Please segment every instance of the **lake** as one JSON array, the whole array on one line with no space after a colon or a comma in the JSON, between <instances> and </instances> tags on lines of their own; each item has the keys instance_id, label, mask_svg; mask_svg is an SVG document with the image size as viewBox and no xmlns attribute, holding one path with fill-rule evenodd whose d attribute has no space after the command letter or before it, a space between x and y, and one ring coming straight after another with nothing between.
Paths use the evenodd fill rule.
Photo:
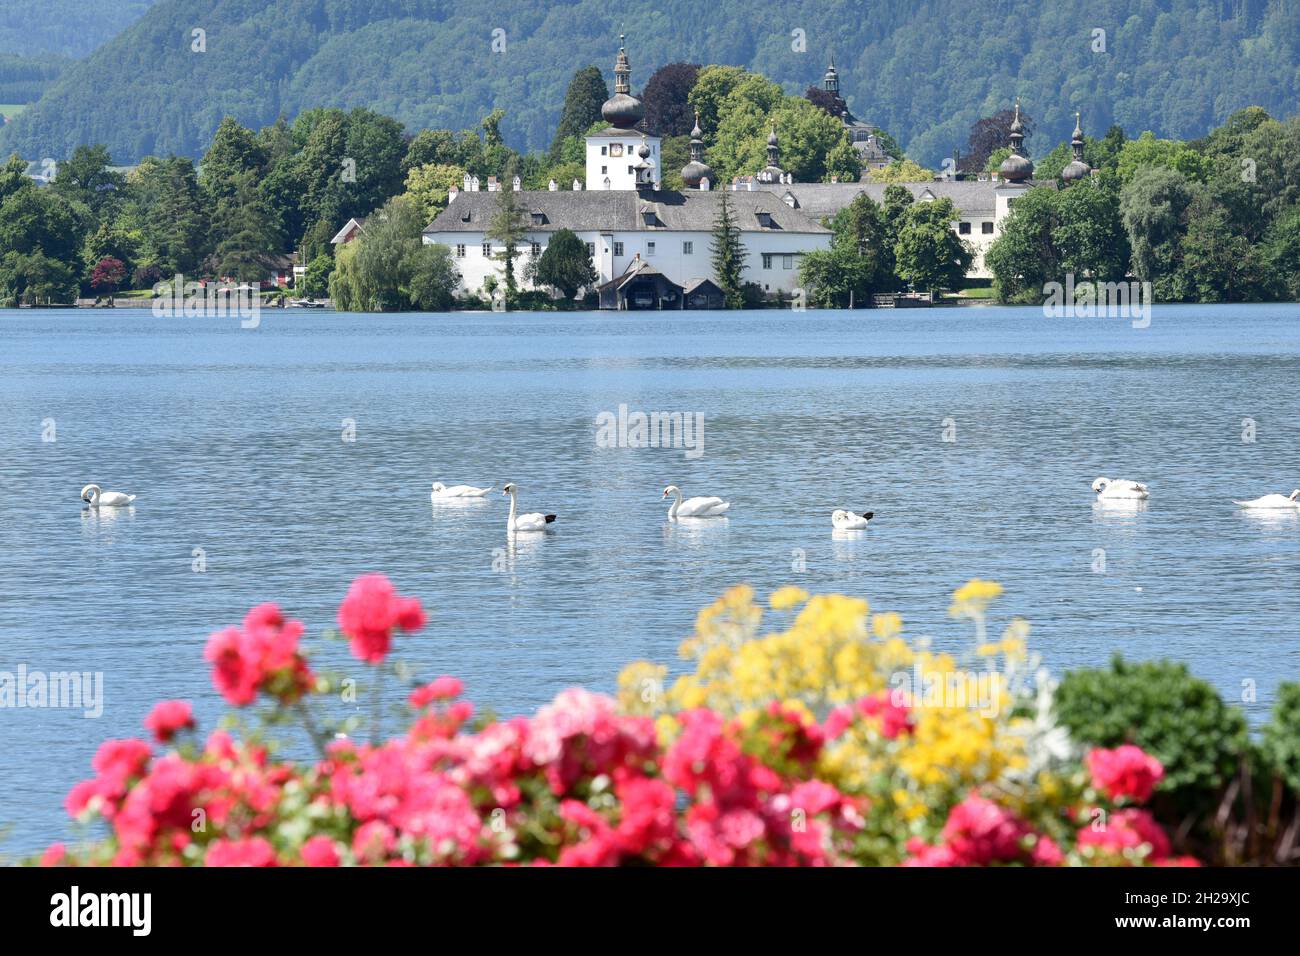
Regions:
<instances>
[{"instance_id":1,"label":"lake","mask_svg":"<svg viewBox=\"0 0 1300 956\"><path fill-rule=\"evenodd\" d=\"M1054 672L1126 658L1179 658L1262 722L1278 681L1300 679L1300 517L1243 513L1230 500L1300 488L1300 306L1156 307L1148 329L1121 319L1045 318L1041 310L1004 308L847 312L357 315L266 310L256 330L229 319L155 318L146 311L17 311L0 314L0 670L103 672L104 705L98 720L71 710L0 709L0 823L13 826L0 850L14 856L69 835L61 803L102 739L142 733L139 722L158 698L189 697L207 731L224 711L200 654L208 634L272 599L319 636L355 575L377 569L426 603L431 623L395 649L421 676L459 675L476 706L507 714L530 711L570 684L612 690L621 665L644 656L672 665L697 612L730 585L748 581L763 594L785 583L864 596L943 648L969 647L969 626L947 619L950 591L976 575L1007 587L992 619L1030 618L1032 645ZM703 416L701 447L601 447L596 417L620 409ZM725 521L669 524L661 491L668 484L733 502ZM1152 499L1143 510L1098 510L1089 484L1100 475L1149 482ZM521 509L558 513L552 532L507 541L502 484L518 483ZM496 485L492 498L460 506L430 506L432 480ZM88 482L140 496L131 510L91 512L77 496ZM832 534L833 508L875 511L867 533ZM319 666L364 678L340 643L316 644Z\"/></svg>"}]
</instances>

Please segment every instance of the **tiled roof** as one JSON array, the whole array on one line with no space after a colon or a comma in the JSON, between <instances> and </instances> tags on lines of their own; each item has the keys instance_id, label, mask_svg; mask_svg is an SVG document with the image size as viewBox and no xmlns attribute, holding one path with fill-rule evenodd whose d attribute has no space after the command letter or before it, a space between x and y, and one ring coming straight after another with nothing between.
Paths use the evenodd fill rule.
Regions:
<instances>
[{"instance_id":1,"label":"tiled roof","mask_svg":"<svg viewBox=\"0 0 1300 956\"><path fill-rule=\"evenodd\" d=\"M864 193L877 202L883 202L888 184L853 182L833 184L793 184L781 187L781 195L791 194L796 199L797 209L816 221L831 217L851 203L857 194ZM993 218L995 209L995 188L1000 184L990 181L932 181L901 184L918 199L926 189L937 198L950 198L959 211L966 217Z\"/></svg>"},{"instance_id":2,"label":"tiled roof","mask_svg":"<svg viewBox=\"0 0 1300 956\"><path fill-rule=\"evenodd\" d=\"M556 191L523 191L514 193L524 214L523 221L531 232L551 232L564 228L579 232L657 232L662 231L713 232L723 191L654 191L643 195L633 190ZM780 200L780 194L769 190L727 191L738 226L748 232L804 233L823 234L829 231L801 209L792 209ZM461 192L424 231L425 235L460 232L479 233L485 231L497 209L498 193ZM761 226L757 212L769 212L771 226ZM540 214L542 222L534 224L535 214ZM642 215L653 210L653 218Z\"/></svg>"}]
</instances>

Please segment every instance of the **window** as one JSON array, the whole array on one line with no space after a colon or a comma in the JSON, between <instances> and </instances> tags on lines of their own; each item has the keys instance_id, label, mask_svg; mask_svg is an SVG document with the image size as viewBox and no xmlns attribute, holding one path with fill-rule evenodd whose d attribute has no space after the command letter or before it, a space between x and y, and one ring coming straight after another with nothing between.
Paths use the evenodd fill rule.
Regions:
<instances>
[{"instance_id":1,"label":"window","mask_svg":"<svg viewBox=\"0 0 1300 956\"><path fill-rule=\"evenodd\" d=\"M647 243L647 255L655 255L655 242L651 241Z\"/></svg>"},{"instance_id":2,"label":"window","mask_svg":"<svg viewBox=\"0 0 1300 956\"><path fill-rule=\"evenodd\" d=\"M958 231L960 235L969 235L971 232L971 223L967 221L960 221L958 225Z\"/></svg>"},{"instance_id":3,"label":"window","mask_svg":"<svg viewBox=\"0 0 1300 956\"><path fill-rule=\"evenodd\" d=\"M492 248L490 243L486 242L482 244L482 253L484 257L489 257L492 253Z\"/></svg>"},{"instance_id":4,"label":"window","mask_svg":"<svg viewBox=\"0 0 1300 956\"><path fill-rule=\"evenodd\" d=\"M627 169L629 175L635 175L635 169L633 165L629 165Z\"/></svg>"},{"instance_id":5,"label":"window","mask_svg":"<svg viewBox=\"0 0 1300 956\"><path fill-rule=\"evenodd\" d=\"M619 257L624 255L624 243L616 241L613 245L614 247L614 256Z\"/></svg>"},{"instance_id":6,"label":"window","mask_svg":"<svg viewBox=\"0 0 1300 956\"><path fill-rule=\"evenodd\" d=\"M530 251L532 256L536 257L540 255L542 250L540 243L534 241L530 243Z\"/></svg>"},{"instance_id":7,"label":"window","mask_svg":"<svg viewBox=\"0 0 1300 956\"><path fill-rule=\"evenodd\" d=\"M984 221L981 225L981 232L985 235L991 235L994 231L994 223L989 221Z\"/></svg>"},{"instance_id":8,"label":"window","mask_svg":"<svg viewBox=\"0 0 1300 956\"><path fill-rule=\"evenodd\" d=\"M609 168L605 165L601 165L601 173L603 174L607 174Z\"/></svg>"},{"instance_id":9,"label":"window","mask_svg":"<svg viewBox=\"0 0 1300 956\"><path fill-rule=\"evenodd\" d=\"M684 241L682 247L682 251L684 255L693 255L693 241Z\"/></svg>"},{"instance_id":10,"label":"window","mask_svg":"<svg viewBox=\"0 0 1300 956\"><path fill-rule=\"evenodd\" d=\"M786 254L782 256L782 268L785 270L791 270L793 267L793 262L794 256L791 254Z\"/></svg>"},{"instance_id":11,"label":"window","mask_svg":"<svg viewBox=\"0 0 1300 956\"><path fill-rule=\"evenodd\" d=\"M455 248L455 254L457 258L464 258L466 254L466 248L465 244L457 244Z\"/></svg>"},{"instance_id":12,"label":"window","mask_svg":"<svg viewBox=\"0 0 1300 956\"><path fill-rule=\"evenodd\" d=\"M608 146L601 146L601 155L604 156L608 155Z\"/></svg>"},{"instance_id":13,"label":"window","mask_svg":"<svg viewBox=\"0 0 1300 956\"><path fill-rule=\"evenodd\" d=\"M772 268L772 261L773 257L772 254L762 254L762 268L766 270Z\"/></svg>"},{"instance_id":14,"label":"window","mask_svg":"<svg viewBox=\"0 0 1300 956\"><path fill-rule=\"evenodd\" d=\"M595 251L595 247L593 242L587 242L586 245L587 253L589 258L594 259Z\"/></svg>"}]
</instances>

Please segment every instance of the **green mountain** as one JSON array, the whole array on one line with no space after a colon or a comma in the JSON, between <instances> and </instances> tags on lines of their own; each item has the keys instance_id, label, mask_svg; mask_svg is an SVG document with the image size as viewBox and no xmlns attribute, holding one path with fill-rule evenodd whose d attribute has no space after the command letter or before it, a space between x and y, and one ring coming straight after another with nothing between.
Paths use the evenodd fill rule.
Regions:
<instances>
[{"instance_id":1,"label":"green mountain","mask_svg":"<svg viewBox=\"0 0 1300 956\"><path fill-rule=\"evenodd\" d=\"M0 5L0 53L34 57L50 54L73 58L84 56L137 20L153 4L152 0L24 0L4 0Z\"/></svg>"},{"instance_id":2,"label":"green mountain","mask_svg":"<svg viewBox=\"0 0 1300 956\"><path fill-rule=\"evenodd\" d=\"M833 52L843 92L856 115L890 131L915 158L934 167L965 142L972 122L1020 100L1038 125L1028 147L1037 155L1068 136L1077 108L1089 133L1099 134L1110 124L1182 138L1199 136L1240 107L1257 104L1282 117L1293 112L1300 97L1300 0L712 0L665 0L637 5L580 0L502 0L477 6L458 0L161 0L129 28L65 71L40 100L0 133L0 151L63 158L78 144L106 143L118 163L153 153L199 156L225 114L253 127L317 106L367 106L402 120L409 128L470 126L495 106L507 110L502 132L516 148L548 147L574 70L591 62L610 73L620 31L625 31L637 88L659 65L680 60L738 64L760 71L794 92L818 81Z\"/></svg>"}]
</instances>

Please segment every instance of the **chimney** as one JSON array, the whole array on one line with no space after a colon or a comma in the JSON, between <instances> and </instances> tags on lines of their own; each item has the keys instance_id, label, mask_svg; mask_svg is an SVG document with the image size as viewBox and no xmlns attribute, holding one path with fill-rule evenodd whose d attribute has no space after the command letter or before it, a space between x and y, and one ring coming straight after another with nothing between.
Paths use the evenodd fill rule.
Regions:
<instances>
[{"instance_id":1,"label":"chimney","mask_svg":"<svg viewBox=\"0 0 1300 956\"><path fill-rule=\"evenodd\" d=\"M990 180L995 183L999 181L999 173L997 170L991 171Z\"/></svg>"},{"instance_id":2,"label":"chimney","mask_svg":"<svg viewBox=\"0 0 1300 956\"><path fill-rule=\"evenodd\" d=\"M471 191L472 185L471 175L467 172L464 177L463 184L463 188L465 192Z\"/></svg>"},{"instance_id":3,"label":"chimney","mask_svg":"<svg viewBox=\"0 0 1300 956\"><path fill-rule=\"evenodd\" d=\"M838 184L839 178L837 174L833 174L831 180L831 184Z\"/></svg>"},{"instance_id":4,"label":"chimney","mask_svg":"<svg viewBox=\"0 0 1300 956\"><path fill-rule=\"evenodd\" d=\"M458 196L460 191L457 186L451 186L448 191L448 203L454 202Z\"/></svg>"},{"instance_id":5,"label":"chimney","mask_svg":"<svg viewBox=\"0 0 1300 956\"><path fill-rule=\"evenodd\" d=\"M517 174L513 179L513 191L521 191L521 179Z\"/></svg>"},{"instance_id":6,"label":"chimney","mask_svg":"<svg viewBox=\"0 0 1300 956\"><path fill-rule=\"evenodd\" d=\"M583 188L581 181L575 178L573 182L572 187L573 191L581 191Z\"/></svg>"},{"instance_id":7,"label":"chimney","mask_svg":"<svg viewBox=\"0 0 1300 956\"><path fill-rule=\"evenodd\" d=\"M496 176L489 176L487 182L488 192L496 192L499 188L499 184Z\"/></svg>"},{"instance_id":8,"label":"chimney","mask_svg":"<svg viewBox=\"0 0 1300 956\"><path fill-rule=\"evenodd\" d=\"M550 178L548 185L548 191L558 191L558 183L554 178Z\"/></svg>"},{"instance_id":9,"label":"chimney","mask_svg":"<svg viewBox=\"0 0 1300 956\"><path fill-rule=\"evenodd\" d=\"M706 176L701 178L698 187L699 191L709 191L711 187L710 179Z\"/></svg>"},{"instance_id":10,"label":"chimney","mask_svg":"<svg viewBox=\"0 0 1300 956\"><path fill-rule=\"evenodd\" d=\"M471 190L475 192L480 191L480 182L477 176L473 176L471 180Z\"/></svg>"}]
</instances>

